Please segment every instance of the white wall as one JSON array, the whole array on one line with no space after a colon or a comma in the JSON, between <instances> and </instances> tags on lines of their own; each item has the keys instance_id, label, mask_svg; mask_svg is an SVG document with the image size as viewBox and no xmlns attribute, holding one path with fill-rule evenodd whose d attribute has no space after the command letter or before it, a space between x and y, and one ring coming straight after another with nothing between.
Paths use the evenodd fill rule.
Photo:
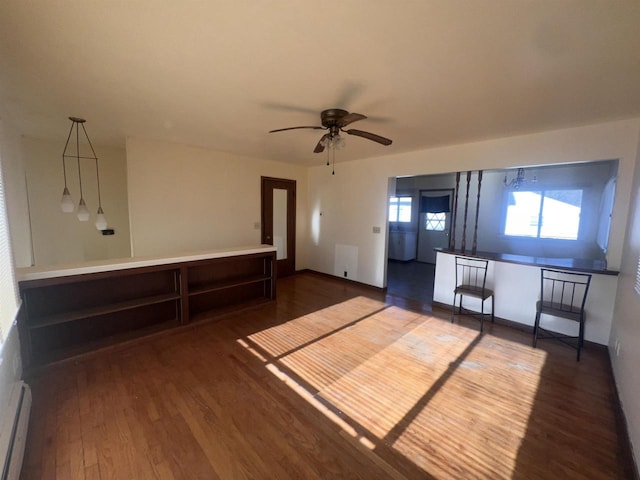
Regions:
<instances>
[{"instance_id":1,"label":"white wall","mask_svg":"<svg viewBox=\"0 0 640 480\"><path fill-rule=\"evenodd\" d=\"M387 246L387 193L390 187L389 177L383 164L378 165L377 159L370 161L358 161L336 164L336 173L332 176L330 167L326 166L309 169L309 200L311 231L311 241L309 247L309 268L318 271L342 277L347 270L349 279L382 287L382 279L385 275ZM380 233L373 233L373 227L380 227Z\"/></svg>"},{"instance_id":2,"label":"white wall","mask_svg":"<svg viewBox=\"0 0 640 480\"><path fill-rule=\"evenodd\" d=\"M340 245L354 246L355 262L358 266L356 280L383 288L385 281L385 263L388 177L429 174L484 169L495 169L521 165L535 165L616 159L620 159L616 200L612 219L611 238L607 259L609 268L617 269L621 266L623 240L627 219L632 177L638 145L637 140L640 127L640 118L574 128L437 148L337 164L335 177L325 166L309 168L309 213L312 226L308 268L335 275L336 248ZM372 226L383 226L381 234L372 233Z\"/></svg>"},{"instance_id":3,"label":"white wall","mask_svg":"<svg viewBox=\"0 0 640 480\"><path fill-rule=\"evenodd\" d=\"M98 202L95 162L87 159L81 160L83 194L91 216L88 222L79 222L75 213L63 213L59 205L64 185L62 165L62 152L65 146L59 142L25 137L21 143L26 172L35 265L41 266L72 263L81 263L86 261L130 257L130 245L125 150L117 147L94 146L99 162L102 206L110 227L116 231L113 236L104 236L94 226ZM67 183L76 207L80 198L77 162L67 158Z\"/></svg>"},{"instance_id":4,"label":"white wall","mask_svg":"<svg viewBox=\"0 0 640 480\"><path fill-rule=\"evenodd\" d=\"M640 155L636 162L635 176L633 176L633 195L631 201L628 229L624 245L624 250L611 335L609 345L615 378L622 405L627 421L628 428L635 454L636 460L640 459L640 375L637 370L640 363L640 307L640 295L634 289L640 256ZM620 345L618 355L615 347L618 340Z\"/></svg>"},{"instance_id":5,"label":"white wall","mask_svg":"<svg viewBox=\"0 0 640 480\"><path fill-rule=\"evenodd\" d=\"M253 224L261 222L261 176L291 179L297 181L296 269L306 268L307 222L307 180L306 167L239 156L227 153L183 145L128 137L126 146L129 190L129 208L133 256L160 255L225 247L253 245L260 244L260 229Z\"/></svg>"}]
</instances>

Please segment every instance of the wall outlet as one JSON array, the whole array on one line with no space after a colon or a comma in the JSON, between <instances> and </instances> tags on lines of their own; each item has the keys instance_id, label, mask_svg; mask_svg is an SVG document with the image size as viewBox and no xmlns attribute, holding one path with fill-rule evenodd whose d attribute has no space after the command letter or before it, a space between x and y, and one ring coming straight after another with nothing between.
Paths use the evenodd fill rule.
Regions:
<instances>
[{"instance_id":1,"label":"wall outlet","mask_svg":"<svg viewBox=\"0 0 640 480\"><path fill-rule=\"evenodd\" d=\"M346 271L344 271L344 277L347 278L348 276L348 272Z\"/></svg>"},{"instance_id":2,"label":"wall outlet","mask_svg":"<svg viewBox=\"0 0 640 480\"><path fill-rule=\"evenodd\" d=\"M378 226L373 226L373 232L374 234L378 234L381 233L381 228Z\"/></svg>"}]
</instances>

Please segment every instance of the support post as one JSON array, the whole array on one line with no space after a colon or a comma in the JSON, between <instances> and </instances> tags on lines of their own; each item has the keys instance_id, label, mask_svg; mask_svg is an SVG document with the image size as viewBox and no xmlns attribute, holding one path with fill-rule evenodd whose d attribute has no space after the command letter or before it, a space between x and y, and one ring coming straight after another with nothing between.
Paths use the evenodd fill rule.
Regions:
<instances>
[{"instance_id":1,"label":"support post","mask_svg":"<svg viewBox=\"0 0 640 480\"><path fill-rule=\"evenodd\" d=\"M455 243L456 227L458 204L458 197L460 177L460 172L456 172L455 194L454 201L453 212L451 218L449 249L452 251L455 251Z\"/></svg>"},{"instance_id":2,"label":"support post","mask_svg":"<svg viewBox=\"0 0 640 480\"><path fill-rule=\"evenodd\" d=\"M477 251L477 235L479 215L480 198L481 192L481 187L483 172L482 170L478 170L478 185L476 207L475 224L474 231L472 249L472 254L475 255Z\"/></svg>"},{"instance_id":3,"label":"support post","mask_svg":"<svg viewBox=\"0 0 640 480\"><path fill-rule=\"evenodd\" d=\"M465 253L466 245L466 234L468 211L469 193L470 189L471 171L467 171L466 182L466 189L465 206L463 222L463 234L461 244L461 253Z\"/></svg>"}]
</instances>

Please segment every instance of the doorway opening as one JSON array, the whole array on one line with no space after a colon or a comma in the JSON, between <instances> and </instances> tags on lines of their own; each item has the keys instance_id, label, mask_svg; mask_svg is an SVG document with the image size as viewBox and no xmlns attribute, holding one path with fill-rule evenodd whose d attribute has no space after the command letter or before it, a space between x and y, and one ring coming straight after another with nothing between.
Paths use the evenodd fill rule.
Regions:
<instances>
[{"instance_id":1,"label":"doorway opening","mask_svg":"<svg viewBox=\"0 0 640 480\"><path fill-rule=\"evenodd\" d=\"M417 261L436 264L436 257L435 248L447 249L449 245L452 225L451 224L451 204L454 194L455 189L421 189L419 192L419 202L420 208L418 217L417 234Z\"/></svg>"},{"instance_id":2,"label":"doorway opening","mask_svg":"<svg viewBox=\"0 0 640 480\"><path fill-rule=\"evenodd\" d=\"M277 277L284 277L295 273L296 237L296 181L292 180L267 177L261 177L261 240L263 244L268 244L276 246Z\"/></svg>"},{"instance_id":3,"label":"doorway opening","mask_svg":"<svg viewBox=\"0 0 640 480\"><path fill-rule=\"evenodd\" d=\"M410 185L396 189L396 196L392 196L389 205L389 241L386 285L388 294L417 302L422 305L421 309L430 310L433 297L433 285L435 274L435 248L448 248L451 231L451 205L455 189L449 188L414 188ZM393 199L404 199L405 209L405 224L400 224L401 200L397 200L398 219L393 216Z\"/></svg>"}]
</instances>

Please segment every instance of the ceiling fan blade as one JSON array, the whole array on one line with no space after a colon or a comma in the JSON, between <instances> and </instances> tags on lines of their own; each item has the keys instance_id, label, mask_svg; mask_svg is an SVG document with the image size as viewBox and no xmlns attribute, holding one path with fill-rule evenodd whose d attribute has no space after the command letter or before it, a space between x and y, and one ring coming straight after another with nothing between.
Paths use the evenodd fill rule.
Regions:
<instances>
[{"instance_id":1,"label":"ceiling fan blade","mask_svg":"<svg viewBox=\"0 0 640 480\"><path fill-rule=\"evenodd\" d=\"M296 127L292 127L277 129L269 131L269 133L273 133L282 131L298 129L323 129L326 127L318 126L298 126Z\"/></svg>"},{"instance_id":2,"label":"ceiling fan blade","mask_svg":"<svg viewBox=\"0 0 640 480\"><path fill-rule=\"evenodd\" d=\"M328 133L324 135L323 135L316 146L314 150L314 153L319 153L323 152L325 148L324 144L325 140L329 138L330 134Z\"/></svg>"},{"instance_id":3,"label":"ceiling fan blade","mask_svg":"<svg viewBox=\"0 0 640 480\"><path fill-rule=\"evenodd\" d=\"M337 125L342 128L356 121L362 120L367 118L366 116L358 113L349 113L341 118L337 121Z\"/></svg>"},{"instance_id":4,"label":"ceiling fan blade","mask_svg":"<svg viewBox=\"0 0 640 480\"><path fill-rule=\"evenodd\" d=\"M362 137L379 143L387 146L392 144L392 140L386 138L369 132L354 129L345 130L345 133Z\"/></svg>"}]
</instances>

